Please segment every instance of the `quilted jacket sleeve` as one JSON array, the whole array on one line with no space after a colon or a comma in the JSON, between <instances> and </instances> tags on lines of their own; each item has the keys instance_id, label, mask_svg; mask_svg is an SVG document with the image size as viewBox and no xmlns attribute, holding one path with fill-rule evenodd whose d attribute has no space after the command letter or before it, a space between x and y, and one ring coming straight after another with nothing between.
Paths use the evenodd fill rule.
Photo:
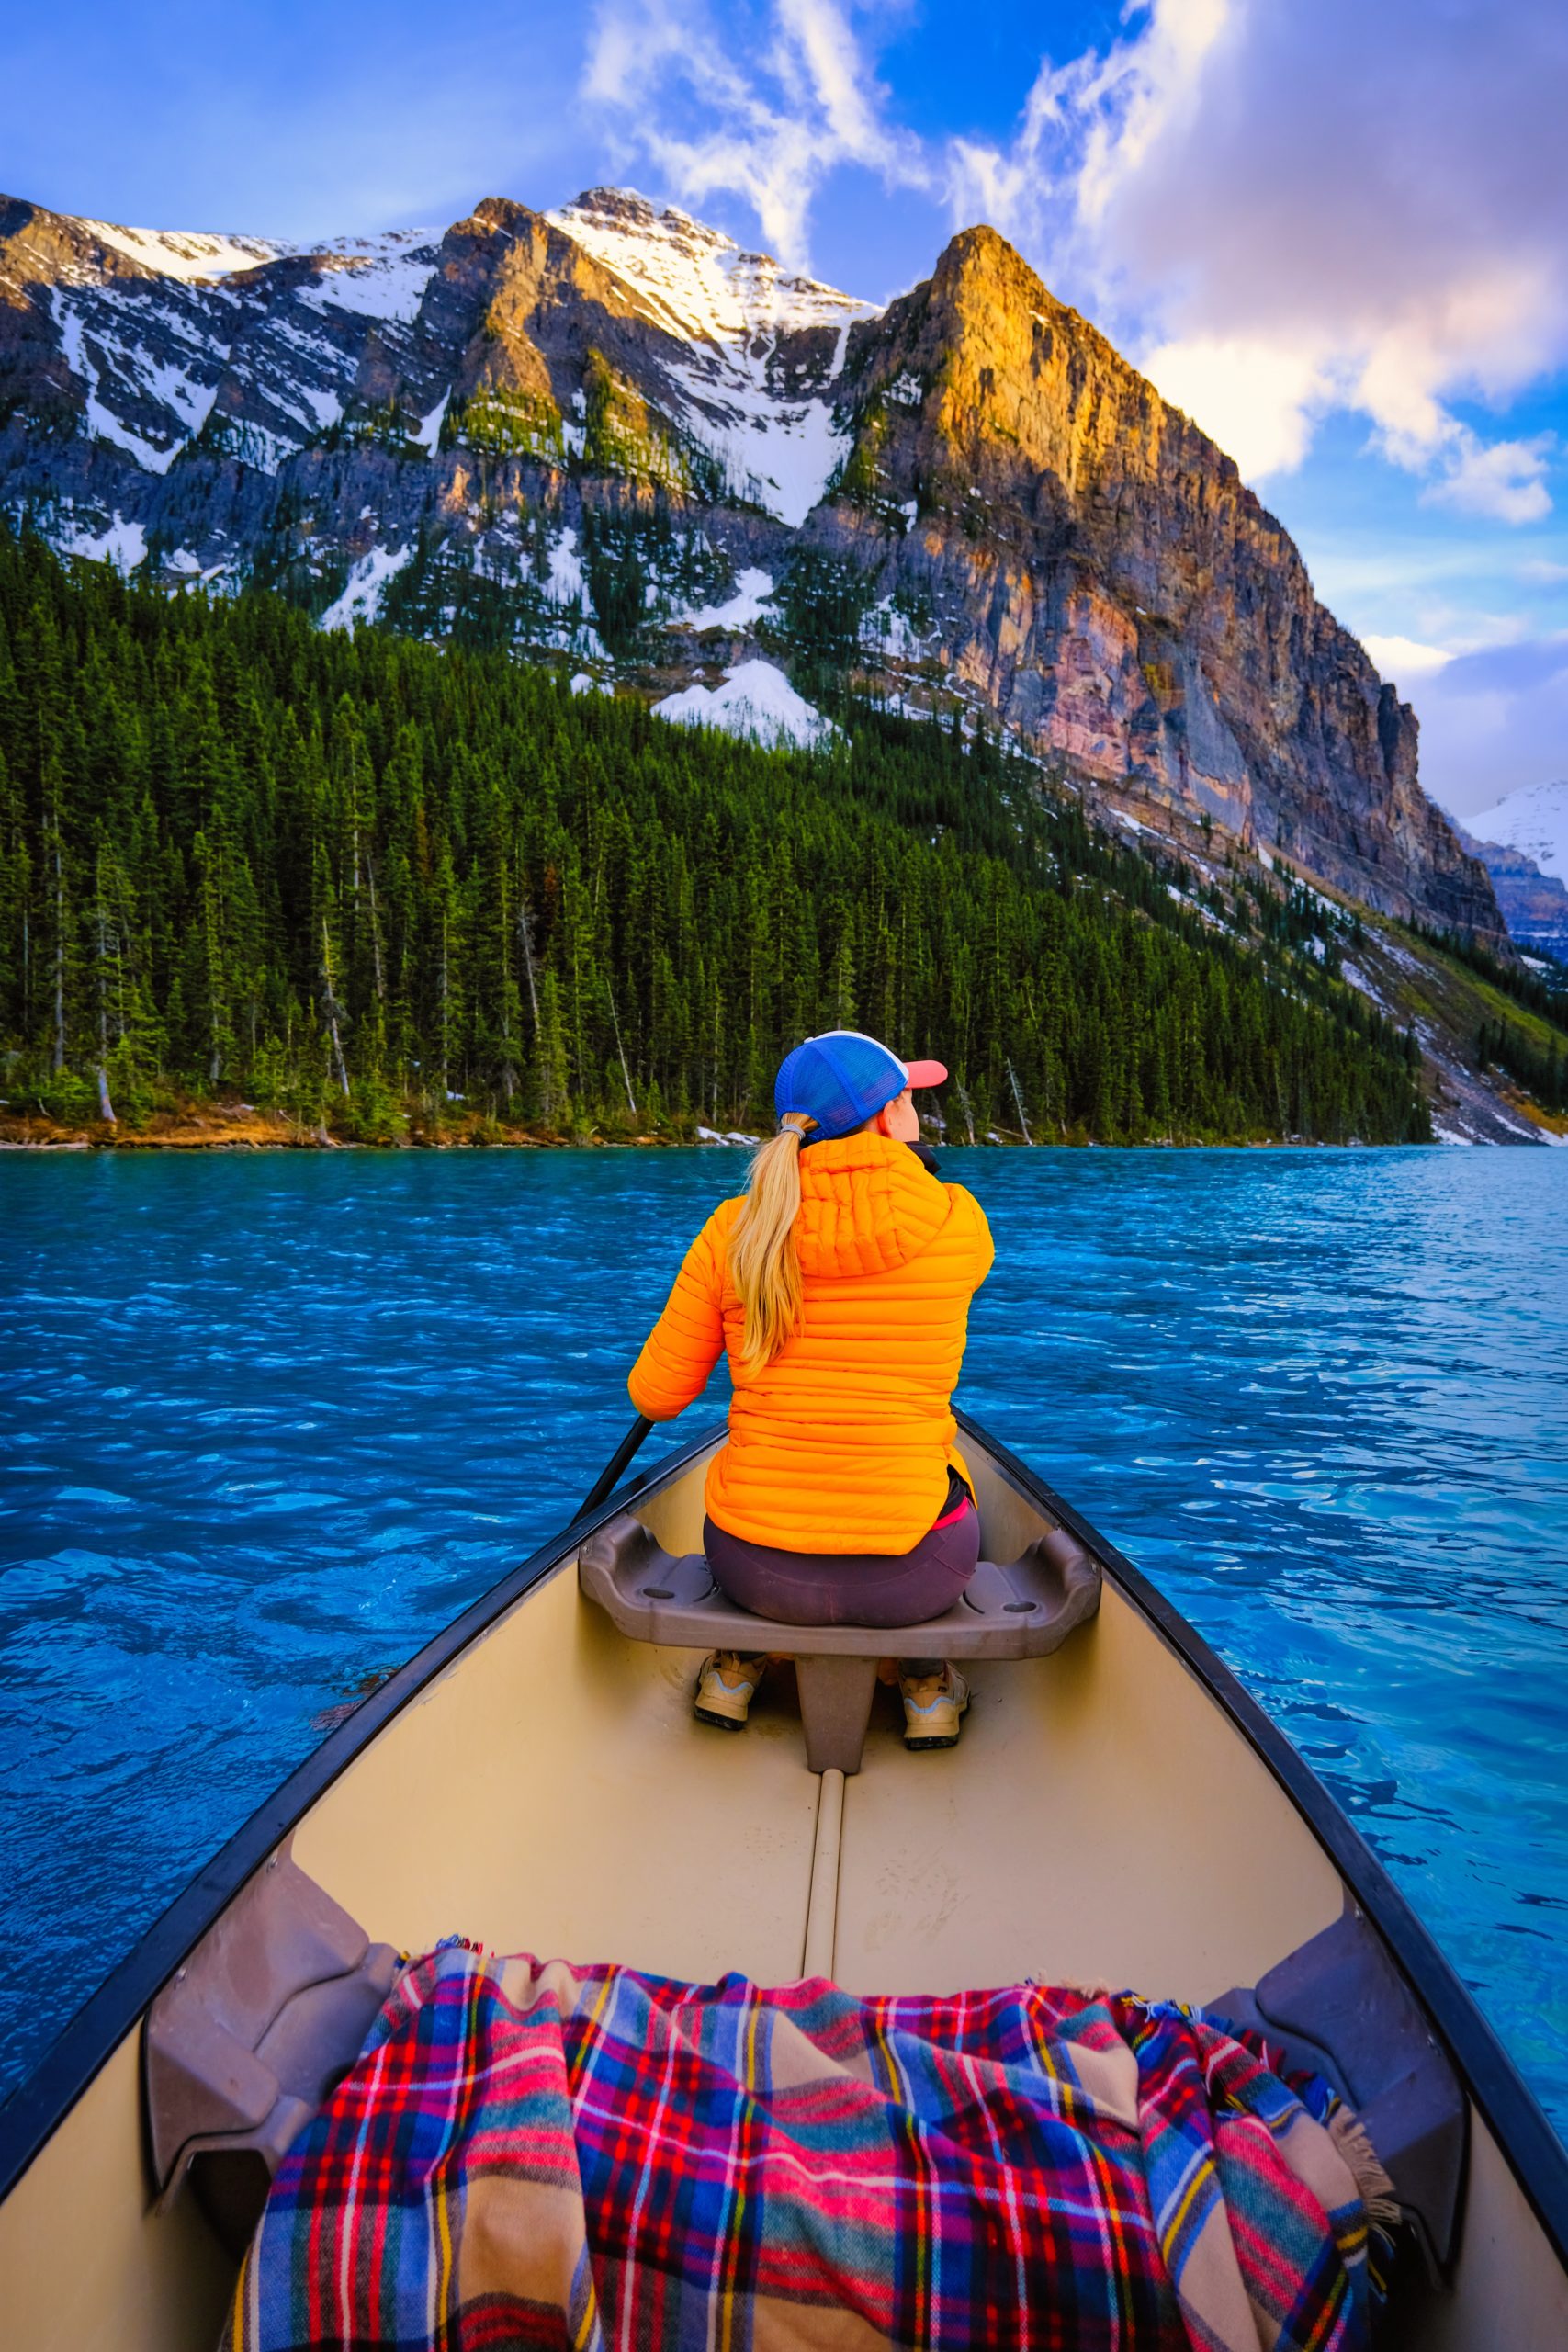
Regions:
<instances>
[{"instance_id":1,"label":"quilted jacket sleeve","mask_svg":"<svg viewBox=\"0 0 1568 2352\"><path fill-rule=\"evenodd\" d=\"M947 1188L953 1200L955 1210L965 1216L970 1225L973 1252L972 1288L977 1290L986 1281L994 1261L994 1245L987 1220L977 1200L964 1187L953 1184Z\"/></svg>"},{"instance_id":2,"label":"quilted jacket sleeve","mask_svg":"<svg viewBox=\"0 0 1568 2352\"><path fill-rule=\"evenodd\" d=\"M628 1392L637 1410L654 1421L678 1415L700 1396L724 1346L722 1303L727 1226L726 1204L707 1221L688 1251L661 1315L649 1337L628 1378Z\"/></svg>"}]
</instances>

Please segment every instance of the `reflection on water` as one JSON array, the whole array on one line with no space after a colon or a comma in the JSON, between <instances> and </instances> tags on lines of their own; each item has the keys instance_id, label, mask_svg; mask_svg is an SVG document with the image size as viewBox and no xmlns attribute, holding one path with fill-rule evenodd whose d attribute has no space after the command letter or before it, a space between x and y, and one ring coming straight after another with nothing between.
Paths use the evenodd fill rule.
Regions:
<instances>
[{"instance_id":1,"label":"reflection on water","mask_svg":"<svg viewBox=\"0 0 1568 2352\"><path fill-rule=\"evenodd\" d=\"M693 1230L742 1168L728 1152L63 1159L0 1163L0 2087L7 2088L171 1895L351 1702L568 1516L629 1419L623 1376ZM1520 1152L951 1153L944 1168L979 1193L998 1236L998 1270L976 1304L963 1400L1089 1513L1196 1622L1337 1792L1468 1978L1558 2120L1568 2125L1568 1156Z\"/></svg>"}]
</instances>

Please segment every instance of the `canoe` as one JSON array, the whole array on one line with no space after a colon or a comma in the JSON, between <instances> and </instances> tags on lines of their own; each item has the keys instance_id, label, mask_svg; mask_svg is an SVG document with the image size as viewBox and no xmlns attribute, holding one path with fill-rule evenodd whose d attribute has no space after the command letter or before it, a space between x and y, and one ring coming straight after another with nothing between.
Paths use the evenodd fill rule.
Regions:
<instances>
[{"instance_id":1,"label":"canoe","mask_svg":"<svg viewBox=\"0 0 1568 2352\"><path fill-rule=\"evenodd\" d=\"M235 2271L236 2226L310 2106L288 2069L349 2059L400 1952L459 1933L494 1949L613 1961L701 1983L734 1969L767 1984L829 1973L851 1992L942 1992L1021 1981L1102 1982L1212 2006L1312 2060L1364 2112L1416 2228L1391 2306L1390 2340L1433 2352L1558 2352L1568 2340L1568 2156L1466 1990L1325 1788L1182 1617L1063 1499L967 1418L962 1425L990 1563L1066 1562L1077 1622L1039 1654L975 1657L975 1703L958 1748L920 1757L904 1751L892 1692L876 1702L862 1755L811 1771L790 1674L771 1676L741 1738L693 1722L691 1651L625 1628L581 1588L580 1565L633 1539L678 1567L700 1551L703 1472L717 1436L694 1443L561 1532L374 1692L229 1843L95 1995L0 2116L0 2338L33 2352L193 2352L214 2342ZM1027 1579L998 1606L1022 1622L1043 1606Z\"/></svg>"}]
</instances>

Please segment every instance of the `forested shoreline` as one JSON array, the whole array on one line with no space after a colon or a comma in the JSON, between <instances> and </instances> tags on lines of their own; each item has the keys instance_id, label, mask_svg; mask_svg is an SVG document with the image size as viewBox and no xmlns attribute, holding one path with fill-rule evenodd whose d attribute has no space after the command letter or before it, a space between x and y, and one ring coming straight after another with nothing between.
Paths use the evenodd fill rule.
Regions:
<instances>
[{"instance_id":1,"label":"forested shoreline","mask_svg":"<svg viewBox=\"0 0 1568 2352\"><path fill-rule=\"evenodd\" d=\"M929 726L871 719L829 753L781 752L663 724L630 697L570 694L556 675L482 650L433 647L376 630L325 635L276 598L168 597L0 533L0 1093L69 1126L108 1117L133 1135L177 1102L243 1099L309 1133L352 1141L671 1138L766 1124L779 1055L812 1029L856 1024L951 1066L942 1113L956 1139L1419 1141L1430 1135L1414 1044L1301 951L1311 914L1259 887L1249 939L1232 938L1151 859L1107 840L1020 760Z\"/></svg>"}]
</instances>

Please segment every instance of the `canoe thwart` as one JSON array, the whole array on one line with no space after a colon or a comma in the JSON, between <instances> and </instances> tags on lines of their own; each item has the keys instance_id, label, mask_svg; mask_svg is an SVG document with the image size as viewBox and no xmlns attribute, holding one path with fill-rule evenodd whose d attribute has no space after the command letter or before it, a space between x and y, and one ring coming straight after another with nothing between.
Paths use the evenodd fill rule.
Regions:
<instances>
[{"instance_id":1,"label":"canoe thwart","mask_svg":"<svg viewBox=\"0 0 1568 2352\"><path fill-rule=\"evenodd\" d=\"M982 1560L960 1601L940 1616L904 1627L805 1626L767 1620L739 1608L716 1588L703 1555L671 1555L635 1515L623 1511L585 1540L579 1553L580 1589L630 1639L695 1650L725 1649L787 1655L795 1659L809 1769L858 1772L874 1689L874 1661L883 1657L940 1657L954 1659L1019 1659L1050 1653L1099 1609L1102 1577L1098 1562L1066 1529L1055 1526L1009 1566Z\"/></svg>"},{"instance_id":2,"label":"canoe thwart","mask_svg":"<svg viewBox=\"0 0 1568 2352\"><path fill-rule=\"evenodd\" d=\"M1260 2032L1284 2051L1288 2065L1322 2074L1359 2114L1395 2188L1402 2211L1415 2224L1427 2265L1438 2278L1448 2272L1454 2252L1466 2154L1468 2102L1459 2079L1434 2031L1384 1945L1361 1911L1350 1903L1339 1919L1289 1954L1249 1988L1235 1988L1204 2005L1207 2014Z\"/></svg>"},{"instance_id":3,"label":"canoe thwart","mask_svg":"<svg viewBox=\"0 0 1568 2352\"><path fill-rule=\"evenodd\" d=\"M234 2253L242 2252L259 2217L272 2176L332 2086L354 2061L397 1973L398 1956L389 1945L372 1945L365 1930L294 1862L286 1842L243 1887L149 2007L143 2031L143 2085L155 2184L165 2205L187 2175L220 2240Z\"/></svg>"}]
</instances>

